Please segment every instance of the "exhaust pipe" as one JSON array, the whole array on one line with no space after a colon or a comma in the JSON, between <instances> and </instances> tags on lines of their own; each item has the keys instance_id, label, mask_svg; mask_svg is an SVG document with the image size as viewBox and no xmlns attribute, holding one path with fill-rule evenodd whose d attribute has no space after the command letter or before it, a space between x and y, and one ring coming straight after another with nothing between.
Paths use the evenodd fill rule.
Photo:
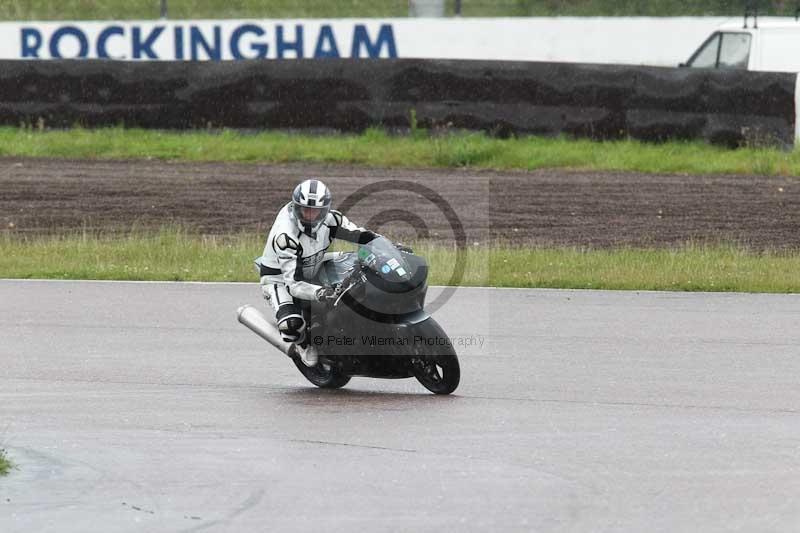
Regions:
<instances>
[{"instance_id":1,"label":"exhaust pipe","mask_svg":"<svg viewBox=\"0 0 800 533\"><path fill-rule=\"evenodd\" d=\"M284 341L278 331L276 326L270 322L261 312L252 306L245 305L237 309L237 315L238 321L286 355L293 358L295 349L294 345Z\"/></svg>"}]
</instances>

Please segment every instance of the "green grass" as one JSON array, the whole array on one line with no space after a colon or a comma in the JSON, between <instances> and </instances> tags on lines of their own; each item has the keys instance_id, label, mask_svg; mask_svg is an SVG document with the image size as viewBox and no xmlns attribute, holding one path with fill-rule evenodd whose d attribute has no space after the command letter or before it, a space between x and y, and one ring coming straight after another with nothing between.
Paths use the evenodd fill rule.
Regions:
<instances>
[{"instance_id":1,"label":"green grass","mask_svg":"<svg viewBox=\"0 0 800 533\"><path fill-rule=\"evenodd\" d=\"M241 235L222 237L189 235L180 230L166 229L153 235L132 234L125 236L97 236L85 235L18 237L6 233L0 240L0 278L86 279L118 280L225 281L251 281L257 278L252 262L263 250L262 237ZM52 257L59 257L58 261L52 261Z\"/></svg>"},{"instance_id":2,"label":"green grass","mask_svg":"<svg viewBox=\"0 0 800 533\"><path fill-rule=\"evenodd\" d=\"M741 247L688 245L674 249L632 249L602 250L519 248L484 245L467 249L465 275L458 285L475 286L571 288L639 290L714 291L800 293L800 252L753 252ZM237 235L218 237L192 235L178 230L168 229L153 235L132 234L121 238L82 235L25 237L6 235L0 237L0 278L205 281L258 281L251 261L260 253L263 243L260 235ZM431 267L430 284L449 284L458 255L455 248L419 242L415 249L429 260Z\"/></svg>"},{"instance_id":3,"label":"green grass","mask_svg":"<svg viewBox=\"0 0 800 533\"><path fill-rule=\"evenodd\" d=\"M592 16L671 16L706 15L741 15L744 3L723 0L663 0L646 2L636 0L462 0L462 15L467 16L549 16L553 15ZM292 0L168 0L169 17L182 19L254 17L260 18L303 17L402 17L409 15L409 3L405 0L313 0L299 3ZM51 0L3 0L0 4L0 19L13 20L102 19L151 19L159 17L159 0L63 0L58 2ZM778 0L761 2L762 13L792 15L794 3ZM452 14L456 1L446 0L447 13Z\"/></svg>"},{"instance_id":4,"label":"green grass","mask_svg":"<svg viewBox=\"0 0 800 533\"><path fill-rule=\"evenodd\" d=\"M479 133L452 133L429 137L424 131L402 136L389 136L381 130L371 129L360 135L317 136L271 132L244 134L228 130L220 131L170 132L116 128L105 129L39 130L28 128L0 128L0 156L118 159L151 159L204 161L341 163L383 167L462 167L530 170L544 168L566 168L588 170L615 170L654 173L800 175L800 150L786 151L773 148L744 148L732 150L697 142L643 143L631 140L609 142L531 137L498 139Z\"/></svg>"},{"instance_id":5,"label":"green grass","mask_svg":"<svg viewBox=\"0 0 800 533\"><path fill-rule=\"evenodd\" d=\"M6 475L10 470L12 466L11 462L7 459L5 450L0 449L0 476Z\"/></svg>"},{"instance_id":6,"label":"green grass","mask_svg":"<svg viewBox=\"0 0 800 533\"><path fill-rule=\"evenodd\" d=\"M631 249L582 251L575 249L543 249L523 250L497 249L490 252L490 268L492 285L504 287L532 287L631 290L657 290L735 292L800 293L800 251L755 253L736 246L702 246L690 244L677 249Z\"/></svg>"}]
</instances>

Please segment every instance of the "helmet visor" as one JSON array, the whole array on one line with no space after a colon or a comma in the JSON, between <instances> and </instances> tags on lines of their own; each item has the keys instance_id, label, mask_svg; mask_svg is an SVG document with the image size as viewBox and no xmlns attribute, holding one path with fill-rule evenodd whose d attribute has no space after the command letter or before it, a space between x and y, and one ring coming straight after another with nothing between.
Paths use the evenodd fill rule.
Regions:
<instances>
[{"instance_id":1,"label":"helmet visor","mask_svg":"<svg viewBox=\"0 0 800 533\"><path fill-rule=\"evenodd\" d=\"M311 207L294 204L294 212L296 217L300 223L306 226L314 227L318 225L323 221L329 210L329 206L321 207Z\"/></svg>"}]
</instances>

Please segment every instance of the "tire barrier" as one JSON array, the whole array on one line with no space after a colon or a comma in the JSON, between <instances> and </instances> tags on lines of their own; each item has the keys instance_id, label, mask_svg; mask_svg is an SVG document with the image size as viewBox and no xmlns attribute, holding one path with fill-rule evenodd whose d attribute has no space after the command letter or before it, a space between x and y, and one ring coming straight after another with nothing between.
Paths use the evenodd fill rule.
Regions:
<instances>
[{"instance_id":1,"label":"tire barrier","mask_svg":"<svg viewBox=\"0 0 800 533\"><path fill-rule=\"evenodd\" d=\"M563 135L601 139L633 138L642 140L697 139L733 146L754 141L793 145L795 134L795 74L556 63L387 59L375 60L332 59L222 62L126 62L95 60L27 61L0 61L0 125L41 124L58 128L80 125L86 127L115 126L168 129L219 127L246 129L327 129L354 133L372 126L409 128L413 120L419 127L482 130L501 136L524 134Z\"/></svg>"}]
</instances>

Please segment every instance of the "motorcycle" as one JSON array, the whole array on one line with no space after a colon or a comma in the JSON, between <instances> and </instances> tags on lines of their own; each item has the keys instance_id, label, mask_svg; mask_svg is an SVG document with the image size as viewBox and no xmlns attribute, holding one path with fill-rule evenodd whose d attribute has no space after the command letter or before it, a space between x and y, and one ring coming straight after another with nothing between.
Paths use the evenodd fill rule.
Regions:
<instances>
[{"instance_id":1,"label":"motorcycle","mask_svg":"<svg viewBox=\"0 0 800 533\"><path fill-rule=\"evenodd\" d=\"M323 264L320 281L336 290L329 302L304 302L304 313L307 325L305 346L284 342L275 324L252 306L239 307L237 320L289 357L307 380L318 387L332 389L344 387L353 376L392 379L415 378L427 389L436 394L451 394L460 382L460 368L458 358L451 342L441 327L424 309L427 288L428 266L424 258L394 244L384 237L378 237L353 252L337 252ZM308 367L301 359L302 350L317 350L318 365Z\"/></svg>"}]
</instances>

